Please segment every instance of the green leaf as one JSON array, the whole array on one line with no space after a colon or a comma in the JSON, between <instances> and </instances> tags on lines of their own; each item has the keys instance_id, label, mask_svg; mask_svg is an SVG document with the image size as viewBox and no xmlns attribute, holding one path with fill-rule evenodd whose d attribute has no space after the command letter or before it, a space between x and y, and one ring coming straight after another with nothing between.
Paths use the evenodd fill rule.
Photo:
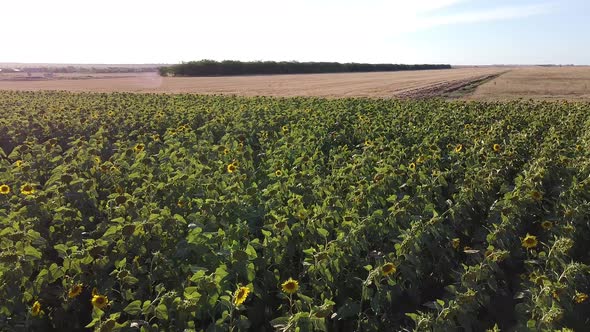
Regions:
<instances>
[{"instance_id":1,"label":"green leaf","mask_svg":"<svg viewBox=\"0 0 590 332\"><path fill-rule=\"evenodd\" d=\"M196 300L198 301L201 296L201 295L198 291L198 287L190 286L192 287L186 287L184 291L184 297L188 300Z\"/></svg>"},{"instance_id":2,"label":"green leaf","mask_svg":"<svg viewBox=\"0 0 590 332\"><path fill-rule=\"evenodd\" d=\"M30 245L25 247L25 255L27 259L33 259L31 258L37 259L41 259L42 255L42 254L40 251Z\"/></svg>"},{"instance_id":3,"label":"green leaf","mask_svg":"<svg viewBox=\"0 0 590 332\"><path fill-rule=\"evenodd\" d=\"M270 321L271 326L278 328L283 327L287 325L289 321L289 317L279 317Z\"/></svg>"},{"instance_id":4,"label":"green leaf","mask_svg":"<svg viewBox=\"0 0 590 332\"><path fill-rule=\"evenodd\" d=\"M85 326L85 328L89 328L93 327L98 323L100 322L100 318L94 318L90 323Z\"/></svg>"},{"instance_id":5,"label":"green leaf","mask_svg":"<svg viewBox=\"0 0 590 332\"><path fill-rule=\"evenodd\" d=\"M69 249L69 247L64 244L58 244L54 246L54 249L58 252L58 256L62 258L63 258L66 256Z\"/></svg>"},{"instance_id":6,"label":"green leaf","mask_svg":"<svg viewBox=\"0 0 590 332\"><path fill-rule=\"evenodd\" d=\"M123 258L123 259L115 261L115 267L119 269L125 266L126 264L126 258Z\"/></svg>"},{"instance_id":7,"label":"green leaf","mask_svg":"<svg viewBox=\"0 0 590 332\"><path fill-rule=\"evenodd\" d=\"M123 309L124 311L125 312L131 315L137 315L141 313L141 306L142 304L140 300L136 300L132 302Z\"/></svg>"},{"instance_id":8,"label":"green leaf","mask_svg":"<svg viewBox=\"0 0 590 332\"><path fill-rule=\"evenodd\" d=\"M120 227L118 226L111 226L105 232L102 237L102 239L109 242L116 237L116 235L120 234Z\"/></svg>"},{"instance_id":9,"label":"green leaf","mask_svg":"<svg viewBox=\"0 0 590 332\"><path fill-rule=\"evenodd\" d=\"M156 318L163 320L168 320L168 314L166 305L164 303L160 303L156 308L155 314Z\"/></svg>"},{"instance_id":10,"label":"green leaf","mask_svg":"<svg viewBox=\"0 0 590 332\"><path fill-rule=\"evenodd\" d=\"M143 302L142 308L142 312L143 314L147 314L151 312L152 310L152 308L151 301L147 300Z\"/></svg>"},{"instance_id":11,"label":"green leaf","mask_svg":"<svg viewBox=\"0 0 590 332\"><path fill-rule=\"evenodd\" d=\"M320 235L325 238L326 237L328 237L329 233L326 229L322 228L318 228L317 231L319 234Z\"/></svg>"}]
</instances>

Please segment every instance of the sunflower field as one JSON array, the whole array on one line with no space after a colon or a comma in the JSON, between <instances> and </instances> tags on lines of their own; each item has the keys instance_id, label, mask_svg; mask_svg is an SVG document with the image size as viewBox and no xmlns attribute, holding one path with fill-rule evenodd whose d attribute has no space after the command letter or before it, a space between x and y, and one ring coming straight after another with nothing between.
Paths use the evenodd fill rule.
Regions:
<instances>
[{"instance_id":1,"label":"sunflower field","mask_svg":"<svg viewBox=\"0 0 590 332\"><path fill-rule=\"evenodd\" d=\"M92 94L57 92L0 92L0 331L543 331L583 331L590 325L590 103L520 101L500 103L348 99L287 98L138 94Z\"/></svg>"}]
</instances>

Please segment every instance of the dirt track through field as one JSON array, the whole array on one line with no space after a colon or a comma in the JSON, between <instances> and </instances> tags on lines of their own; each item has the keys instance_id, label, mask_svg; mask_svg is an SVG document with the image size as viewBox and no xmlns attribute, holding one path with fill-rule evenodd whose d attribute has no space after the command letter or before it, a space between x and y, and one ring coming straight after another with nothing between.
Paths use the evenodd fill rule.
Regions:
<instances>
[{"instance_id":1,"label":"dirt track through field","mask_svg":"<svg viewBox=\"0 0 590 332\"><path fill-rule=\"evenodd\" d=\"M134 76L125 75L77 79L57 76L53 79L24 81L4 80L0 77L0 90L55 90L109 92L117 91L138 92L221 94L252 96L260 95L271 96L306 96L329 97L395 97L423 90L428 91L437 86L444 86L450 82L468 82L485 76L498 74L506 70L501 68L487 67L483 68L464 68L444 70L409 71L391 72L320 74L217 77L161 77L154 73L135 74Z\"/></svg>"}]
</instances>

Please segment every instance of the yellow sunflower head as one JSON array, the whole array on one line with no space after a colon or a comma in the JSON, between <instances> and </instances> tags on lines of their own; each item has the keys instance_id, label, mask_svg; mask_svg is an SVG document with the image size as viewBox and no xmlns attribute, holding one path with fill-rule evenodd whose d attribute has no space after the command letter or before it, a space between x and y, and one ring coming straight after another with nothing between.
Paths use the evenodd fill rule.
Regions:
<instances>
[{"instance_id":1,"label":"yellow sunflower head","mask_svg":"<svg viewBox=\"0 0 590 332\"><path fill-rule=\"evenodd\" d=\"M230 150L228 148L224 148L223 153L225 155L229 154L230 152Z\"/></svg>"},{"instance_id":2,"label":"yellow sunflower head","mask_svg":"<svg viewBox=\"0 0 590 332\"><path fill-rule=\"evenodd\" d=\"M455 151L455 152L459 153L463 150L463 146L462 144L458 144L457 146L456 144Z\"/></svg>"},{"instance_id":3,"label":"yellow sunflower head","mask_svg":"<svg viewBox=\"0 0 590 332\"><path fill-rule=\"evenodd\" d=\"M576 150L579 152L583 150L581 149L583 149L581 145L576 145Z\"/></svg>"},{"instance_id":4,"label":"yellow sunflower head","mask_svg":"<svg viewBox=\"0 0 590 332\"><path fill-rule=\"evenodd\" d=\"M275 172L275 176L280 177L284 174L283 173L281 170L276 170Z\"/></svg>"},{"instance_id":5,"label":"yellow sunflower head","mask_svg":"<svg viewBox=\"0 0 590 332\"><path fill-rule=\"evenodd\" d=\"M243 303L247 298L250 292L250 289L247 287L240 287L235 291L234 296L234 303L235 305L239 305Z\"/></svg>"},{"instance_id":6,"label":"yellow sunflower head","mask_svg":"<svg viewBox=\"0 0 590 332\"><path fill-rule=\"evenodd\" d=\"M1 186L0 184L0 194L4 195L8 195L11 191L11 187L6 184L2 184Z\"/></svg>"},{"instance_id":7,"label":"yellow sunflower head","mask_svg":"<svg viewBox=\"0 0 590 332\"><path fill-rule=\"evenodd\" d=\"M458 249L460 245L460 239L458 238L454 238L451 243L453 248L456 249Z\"/></svg>"},{"instance_id":8,"label":"yellow sunflower head","mask_svg":"<svg viewBox=\"0 0 590 332\"><path fill-rule=\"evenodd\" d=\"M373 146L373 142L370 140L365 140L364 142L364 146L366 147L370 147Z\"/></svg>"},{"instance_id":9,"label":"yellow sunflower head","mask_svg":"<svg viewBox=\"0 0 590 332\"><path fill-rule=\"evenodd\" d=\"M546 220L541 223L541 227L545 230L549 230L553 227L553 223L550 221Z\"/></svg>"},{"instance_id":10,"label":"yellow sunflower head","mask_svg":"<svg viewBox=\"0 0 590 332\"><path fill-rule=\"evenodd\" d=\"M411 171L415 171L416 169L416 164L414 163L410 163L408 167Z\"/></svg>"},{"instance_id":11,"label":"yellow sunflower head","mask_svg":"<svg viewBox=\"0 0 590 332\"><path fill-rule=\"evenodd\" d=\"M579 304L580 304L587 301L588 299L588 295L584 293L576 292L575 296L574 297L574 301Z\"/></svg>"},{"instance_id":12,"label":"yellow sunflower head","mask_svg":"<svg viewBox=\"0 0 590 332\"><path fill-rule=\"evenodd\" d=\"M396 271L396 266L392 263L390 262L385 264L381 267L382 275L384 276L388 276L395 273Z\"/></svg>"},{"instance_id":13,"label":"yellow sunflower head","mask_svg":"<svg viewBox=\"0 0 590 332\"><path fill-rule=\"evenodd\" d=\"M288 280L281 284L282 290L284 292L288 294L292 294L296 293L299 287L299 285L298 281L291 278L288 279Z\"/></svg>"},{"instance_id":14,"label":"yellow sunflower head","mask_svg":"<svg viewBox=\"0 0 590 332\"><path fill-rule=\"evenodd\" d=\"M227 171L230 173L232 173L236 171L237 170L237 166L232 163L228 165L227 166Z\"/></svg>"},{"instance_id":15,"label":"yellow sunflower head","mask_svg":"<svg viewBox=\"0 0 590 332\"><path fill-rule=\"evenodd\" d=\"M25 184L21 186L21 193L24 195L32 195L35 193L35 189L33 185L29 184Z\"/></svg>"},{"instance_id":16,"label":"yellow sunflower head","mask_svg":"<svg viewBox=\"0 0 590 332\"><path fill-rule=\"evenodd\" d=\"M14 165L19 168L23 166L24 162L21 160L17 160Z\"/></svg>"},{"instance_id":17,"label":"yellow sunflower head","mask_svg":"<svg viewBox=\"0 0 590 332\"><path fill-rule=\"evenodd\" d=\"M522 241L522 246L527 249L531 249L536 247L538 243L536 236L532 235L531 235L527 233L527 234L523 240Z\"/></svg>"},{"instance_id":18,"label":"yellow sunflower head","mask_svg":"<svg viewBox=\"0 0 590 332\"><path fill-rule=\"evenodd\" d=\"M116 114L112 111L108 111L107 115L110 117L114 116Z\"/></svg>"},{"instance_id":19,"label":"yellow sunflower head","mask_svg":"<svg viewBox=\"0 0 590 332\"><path fill-rule=\"evenodd\" d=\"M282 131L283 133L287 133L289 130L288 126L282 126Z\"/></svg>"},{"instance_id":20,"label":"yellow sunflower head","mask_svg":"<svg viewBox=\"0 0 590 332\"><path fill-rule=\"evenodd\" d=\"M493 147L493 151L496 152L500 152L501 150L501 146L498 144L494 144Z\"/></svg>"},{"instance_id":21,"label":"yellow sunflower head","mask_svg":"<svg viewBox=\"0 0 590 332\"><path fill-rule=\"evenodd\" d=\"M68 298L74 298L80 295L83 289L82 284L76 284L72 286L68 292Z\"/></svg>"},{"instance_id":22,"label":"yellow sunflower head","mask_svg":"<svg viewBox=\"0 0 590 332\"><path fill-rule=\"evenodd\" d=\"M31 309L31 314L34 316L38 316L43 314L43 312L41 309L41 304L39 301L35 301Z\"/></svg>"},{"instance_id":23,"label":"yellow sunflower head","mask_svg":"<svg viewBox=\"0 0 590 332\"><path fill-rule=\"evenodd\" d=\"M94 294L91 300L92 306L98 309L102 309L106 307L107 306L109 302L107 297L103 295L98 294Z\"/></svg>"},{"instance_id":24,"label":"yellow sunflower head","mask_svg":"<svg viewBox=\"0 0 590 332\"><path fill-rule=\"evenodd\" d=\"M144 151L145 147L145 145L140 143L136 145L134 145L136 146L132 149L137 153Z\"/></svg>"}]
</instances>

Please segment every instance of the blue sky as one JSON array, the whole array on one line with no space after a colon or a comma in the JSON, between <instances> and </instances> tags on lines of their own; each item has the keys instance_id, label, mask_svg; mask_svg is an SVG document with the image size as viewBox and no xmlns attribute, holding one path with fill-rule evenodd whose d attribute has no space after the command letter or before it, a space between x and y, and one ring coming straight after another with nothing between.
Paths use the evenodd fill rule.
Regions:
<instances>
[{"instance_id":1,"label":"blue sky","mask_svg":"<svg viewBox=\"0 0 590 332\"><path fill-rule=\"evenodd\" d=\"M590 0L361 0L195 0L169 0L165 1L137 0L52 0L8 0L0 3L0 27L3 49L0 53L0 62L87 63L167 63L203 59L328 61L386 63L448 63L456 65L491 64L590 64L590 21L586 17L590 11Z\"/></svg>"}]
</instances>

